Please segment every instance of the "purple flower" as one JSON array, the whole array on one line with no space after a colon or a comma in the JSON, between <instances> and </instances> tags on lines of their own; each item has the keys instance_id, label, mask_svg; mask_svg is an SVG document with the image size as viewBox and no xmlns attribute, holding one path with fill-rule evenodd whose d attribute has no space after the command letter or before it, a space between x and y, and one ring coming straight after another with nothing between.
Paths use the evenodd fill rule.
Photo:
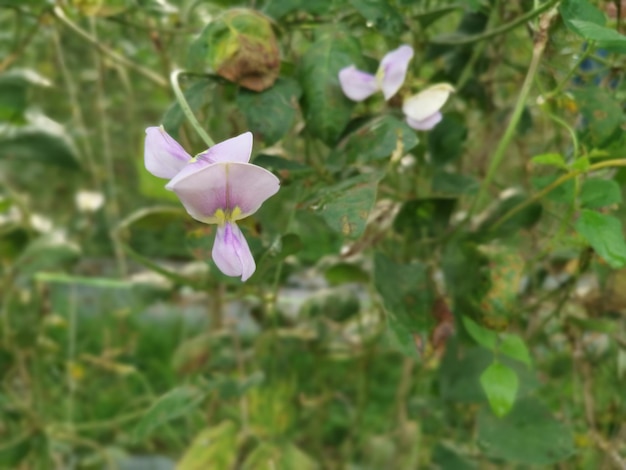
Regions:
<instances>
[{"instance_id":1,"label":"purple flower","mask_svg":"<svg viewBox=\"0 0 626 470\"><path fill-rule=\"evenodd\" d=\"M412 48L407 45L403 45L398 48L386 54L383 58L377 71L376 76L359 70L353 65L343 68L339 73L339 81L344 94L353 101L360 101L364 100L379 90L383 92L385 99L388 100L397 93L404 81L408 69L408 65L414 53Z\"/></svg>"},{"instance_id":2,"label":"purple flower","mask_svg":"<svg viewBox=\"0 0 626 470\"><path fill-rule=\"evenodd\" d=\"M279 188L279 179L270 172L258 166L249 163L252 147L252 134L248 132L217 144L193 158L173 139L168 135L162 127L151 127L146 130L145 151L144 158L146 169L155 176L171 180L166 184L167 189L175 192L190 216L201 222L218 225L217 232L212 252L213 259L219 269L228 276L241 276L241 280L245 281L254 273L256 266L248 245L236 222L256 212L264 201L276 193Z\"/></svg>"},{"instance_id":3,"label":"purple flower","mask_svg":"<svg viewBox=\"0 0 626 470\"><path fill-rule=\"evenodd\" d=\"M441 109L454 89L452 86L446 83L434 85L406 99L403 104L402 108L409 126L417 130L430 130L436 126L442 119Z\"/></svg>"}]
</instances>

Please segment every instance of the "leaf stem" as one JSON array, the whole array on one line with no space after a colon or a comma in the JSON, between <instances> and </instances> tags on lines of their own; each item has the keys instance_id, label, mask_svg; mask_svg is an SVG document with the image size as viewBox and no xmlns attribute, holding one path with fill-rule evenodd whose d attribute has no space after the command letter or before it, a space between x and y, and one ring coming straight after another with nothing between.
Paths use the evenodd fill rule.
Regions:
<instances>
[{"instance_id":1,"label":"leaf stem","mask_svg":"<svg viewBox=\"0 0 626 470\"><path fill-rule=\"evenodd\" d=\"M465 45L491 38L498 35L503 34L530 20L549 9L560 0L550 0L544 4L522 15L508 23L498 27L479 34L458 37L457 35L450 35L450 37L433 38L430 43L441 45Z\"/></svg>"},{"instance_id":2,"label":"leaf stem","mask_svg":"<svg viewBox=\"0 0 626 470\"><path fill-rule=\"evenodd\" d=\"M54 16L58 19L70 29L96 47L99 51L108 56L115 61L132 69L154 83L162 87L167 87L167 82L163 77L116 52L101 43L95 38L81 28L68 18L59 6L55 6L53 9Z\"/></svg>"},{"instance_id":3,"label":"leaf stem","mask_svg":"<svg viewBox=\"0 0 626 470\"><path fill-rule=\"evenodd\" d=\"M180 87L179 80L180 75L184 74L185 70L177 69L172 72L170 76L170 81L178 103L186 117L199 135L207 145L208 147L212 147L215 143L208 133L204 130L194 114Z\"/></svg>"},{"instance_id":4,"label":"leaf stem","mask_svg":"<svg viewBox=\"0 0 626 470\"><path fill-rule=\"evenodd\" d=\"M572 179L582 174L610 167L626 167L626 158L616 159L608 160L591 165L585 170L578 170L570 172L562 176L532 196L510 210L494 223L492 230L495 230L507 220L524 208L543 197L559 186Z\"/></svg>"}]
</instances>

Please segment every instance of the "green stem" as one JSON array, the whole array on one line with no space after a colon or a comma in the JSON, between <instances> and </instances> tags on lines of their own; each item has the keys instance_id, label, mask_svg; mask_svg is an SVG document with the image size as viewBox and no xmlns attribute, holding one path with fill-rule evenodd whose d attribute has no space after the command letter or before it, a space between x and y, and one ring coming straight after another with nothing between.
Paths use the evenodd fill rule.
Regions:
<instances>
[{"instance_id":1,"label":"green stem","mask_svg":"<svg viewBox=\"0 0 626 470\"><path fill-rule=\"evenodd\" d=\"M575 73L580 71L580 66L584 60L588 58L591 54L595 48L594 47L593 40L587 44L586 49L576 62L568 73L563 79L557 86L554 90L547 94L546 100L559 95L562 91L565 86L570 83L572 77Z\"/></svg>"},{"instance_id":2,"label":"green stem","mask_svg":"<svg viewBox=\"0 0 626 470\"><path fill-rule=\"evenodd\" d=\"M179 80L180 75L185 73L185 71L179 69L173 71L170 76L170 81L178 103L186 117L208 147L212 147L215 144L213 140L203 128L195 116L180 87Z\"/></svg>"},{"instance_id":3,"label":"green stem","mask_svg":"<svg viewBox=\"0 0 626 470\"><path fill-rule=\"evenodd\" d=\"M554 6L560 0L550 0L550 1L542 5L535 9L528 12L512 21L501 26L484 32L479 34L461 37L435 38L431 39L431 43L445 45L465 45L491 38L498 35L503 34L515 28L520 25L525 23Z\"/></svg>"},{"instance_id":4,"label":"green stem","mask_svg":"<svg viewBox=\"0 0 626 470\"><path fill-rule=\"evenodd\" d=\"M583 174L609 167L626 167L626 158L603 161L592 165L591 165L585 170L577 170L563 175L540 191L536 193L528 199L513 208L506 213L498 220L493 225L492 230L495 230L507 220L526 207L536 201L542 198L553 190L566 182Z\"/></svg>"},{"instance_id":5,"label":"green stem","mask_svg":"<svg viewBox=\"0 0 626 470\"><path fill-rule=\"evenodd\" d=\"M101 52L108 56L115 61L124 65L134 70L156 84L163 87L167 87L167 82L164 78L152 71L121 55L99 42L100 41L82 29L68 18L59 6L54 6L53 11L55 16L70 29L96 47Z\"/></svg>"},{"instance_id":6,"label":"green stem","mask_svg":"<svg viewBox=\"0 0 626 470\"><path fill-rule=\"evenodd\" d=\"M507 149L515 133L526 103L537 69L548 39L547 30L549 26L549 17L541 26L536 38L531 61L519 95L509 122L504 134L500 140L492 158L485 177L481 184L479 192L475 200L468 213L468 221L481 205L486 196L490 185L498 169L504 158Z\"/></svg>"}]
</instances>

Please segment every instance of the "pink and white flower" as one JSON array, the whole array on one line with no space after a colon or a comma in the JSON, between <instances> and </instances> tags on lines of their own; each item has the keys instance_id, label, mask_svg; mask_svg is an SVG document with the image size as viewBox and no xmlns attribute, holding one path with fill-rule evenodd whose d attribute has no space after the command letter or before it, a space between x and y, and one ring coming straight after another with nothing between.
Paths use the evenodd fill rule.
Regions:
<instances>
[{"instance_id":1,"label":"pink and white flower","mask_svg":"<svg viewBox=\"0 0 626 470\"><path fill-rule=\"evenodd\" d=\"M249 163L252 147L252 134L247 132L217 144L192 158L162 127L151 127L146 130L144 161L147 170L155 176L170 179L165 188L176 193L188 213L199 222L218 225L212 253L213 259L219 269L228 276L240 276L243 282L255 272L256 265L244 236L236 222L256 212L264 202L278 191L280 184L278 178L267 170Z\"/></svg>"}]
</instances>

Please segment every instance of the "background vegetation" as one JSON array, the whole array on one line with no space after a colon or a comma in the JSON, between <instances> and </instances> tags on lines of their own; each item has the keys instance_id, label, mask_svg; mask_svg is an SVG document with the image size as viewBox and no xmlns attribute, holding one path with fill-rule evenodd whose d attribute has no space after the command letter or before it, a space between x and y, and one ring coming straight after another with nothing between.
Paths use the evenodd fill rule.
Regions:
<instances>
[{"instance_id":1,"label":"background vegetation","mask_svg":"<svg viewBox=\"0 0 626 470\"><path fill-rule=\"evenodd\" d=\"M465 0L253 0L239 2L198 0L0 0L0 467L11 469L352 469L626 468L626 248L623 231L623 188L626 177L624 114L626 37L620 33L625 8L618 2ZM207 132L218 142L250 129L255 135L253 161L280 176L281 191L241 224L257 261L257 273L246 283L222 275L209 260L214 228L191 220L173 194L143 169L144 128L161 124L193 155L207 148L185 118L170 86L170 72L178 67L184 96ZM406 43L416 50L403 91L386 104L380 94L358 105L342 95L337 71L351 64L373 72L383 54ZM456 87L440 124L429 132L416 132L403 122L401 98L443 81Z\"/></svg>"}]
</instances>

